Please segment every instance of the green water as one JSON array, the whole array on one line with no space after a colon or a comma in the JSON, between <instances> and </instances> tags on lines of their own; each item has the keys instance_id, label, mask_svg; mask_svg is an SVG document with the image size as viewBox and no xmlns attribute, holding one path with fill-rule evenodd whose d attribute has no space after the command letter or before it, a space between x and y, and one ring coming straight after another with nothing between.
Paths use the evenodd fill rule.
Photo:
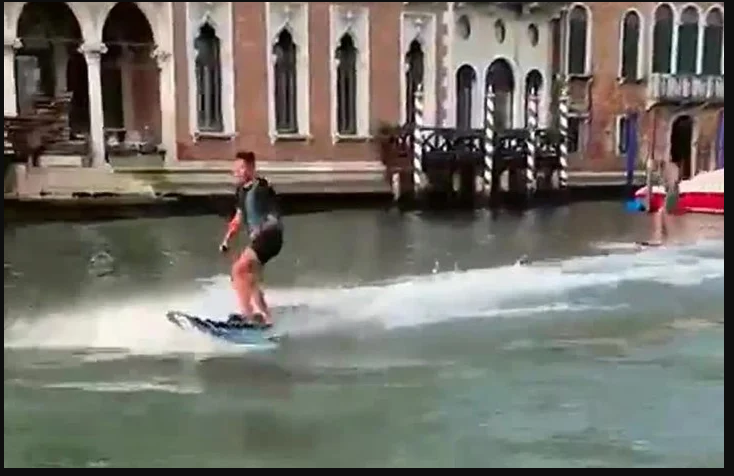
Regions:
<instances>
[{"instance_id":1,"label":"green water","mask_svg":"<svg viewBox=\"0 0 734 476\"><path fill-rule=\"evenodd\" d=\"M224 223L215 217L125 221L91 225L52 224L5 231L4 465L10 467L724 467L724 266L723 217L685 217L683 245L639 252L628 245L647 231L645 217L626 215L619 204L584 204L561 210L493 220L483 214L450 218L421 215L399 216L376 211L326 213L288 218L285 250L267 271L268 293L287 338L276 351L247 352L176 330L162 316L171 307L222 317L234 305L226 274L227 260L216 253ZM523 254L535 260L529 267L512 265Z\"/></svg>"}]
</instances>

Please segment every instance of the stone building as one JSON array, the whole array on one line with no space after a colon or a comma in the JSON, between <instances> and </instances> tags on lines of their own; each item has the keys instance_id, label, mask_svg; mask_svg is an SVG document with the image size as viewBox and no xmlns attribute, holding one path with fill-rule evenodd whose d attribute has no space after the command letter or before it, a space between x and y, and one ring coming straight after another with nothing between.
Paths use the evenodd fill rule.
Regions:
<instances>
[{"instance_id":1,"label":"stone building","mask_svg":"<svg viewBox=\"0 0 734 476\"><path fill-rule=\"evenodd\" d=\"M71 92L68 141L83 143L93 166L103 165L110 156L155 150L165 164L229 158L236 149L254 149L262 158L275 161L334 161L379 160L373 138L383 125L396 125L412 120L414 90L420 85L424 94L425 126L482 127L485 87L491 82L497 94L498 127L524 127L526 95L532 89L540 96L540 127L553 126L557 120L559 89L566 83L571 90L570 168L603 171L624 169L626 120L634 115L639 123L640 161L654 155L686 162L688 173L710 168L717 148L717 120L723 121L723 3L587 2L111 2L5 2L4 7L5 47L5 115L14 115L31 107L33 93L56 95Z\"/></svg>"},{"instance_id":2,"label":"stone building","mask_svg":"<svg viewBox=\"0 0 734 476\"><path fill-rule=\"evenodd\" d=\"M569 5L570 39L569 72L581 106L576 146L582 152L575 165L581 167L584 161L598 161L601 167L611 169L624 167L625 143L625 122L632 114L639 122L640 159L654 158L679 162L685 177L714 168L717 161L723 167L723 138L724 62L723 33L724 11L722 2L590 2ZM573 46L584 44L583 53ZM582 33L582 24L586 24L586 32Z\"/></svg>"}]
</instances>

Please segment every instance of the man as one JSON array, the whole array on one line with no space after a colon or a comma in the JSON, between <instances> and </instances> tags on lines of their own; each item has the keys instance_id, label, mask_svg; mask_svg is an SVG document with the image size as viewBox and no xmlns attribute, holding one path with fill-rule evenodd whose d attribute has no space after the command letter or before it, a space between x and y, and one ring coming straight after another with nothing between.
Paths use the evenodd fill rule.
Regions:
<instances>
[{"instance_id":1,"label":"man","mask_svg":"<svg viewBox=\"0 0 734 476\"><path fill-rule=\"evenodd\" d=\"M271 315L259 283L263 266L280 253L283 242L283 226L277 203L277 195L268 182L256 173L255 155L251 152L238 152L233 167L233 173L236 183L236 213L230 222L224 238L220 246L220 252L228 252L230 240L237 234L244 221L248 228L250 243L235 261L232 267L231 273L233 288L236 294L239 308L239 314L230 314L229 319L230 323L246 326L260 325L267 328L272 325Z\"/></svg>"},{"instance_id":2,"label":"man","mask_svg":"<svg viewBox=\"0 0 734 476\"><path fill-rule=\"evenodd\" d=\"M663 162L661 165L662 169L661 172L665 193L664 202L654 216L653 238L650 242L651 245L660 245L670 236L670 227L669 216L674 213L677 208L680 194L679 187L679 181L680 175L678 166L672 162Z\"/></svg>"}]
</instances>

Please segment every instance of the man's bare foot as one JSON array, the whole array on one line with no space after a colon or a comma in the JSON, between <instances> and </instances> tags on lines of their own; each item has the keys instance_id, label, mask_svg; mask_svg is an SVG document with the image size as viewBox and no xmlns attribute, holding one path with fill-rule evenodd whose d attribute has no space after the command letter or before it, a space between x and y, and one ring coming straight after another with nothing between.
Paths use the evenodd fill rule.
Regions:
<instances>
[{"instance_id":1,"label":"man's bare foot","mask_svg":"<svg viewBox=\"0 0 734 476\"><path fill-rule=\"evenodd\" d=\"M270 317L263 313L257 313L257 312L253 314L253 321L261 327L263 328L267 328L272 327L273 323Z\"/></svg>"}]
</instances>

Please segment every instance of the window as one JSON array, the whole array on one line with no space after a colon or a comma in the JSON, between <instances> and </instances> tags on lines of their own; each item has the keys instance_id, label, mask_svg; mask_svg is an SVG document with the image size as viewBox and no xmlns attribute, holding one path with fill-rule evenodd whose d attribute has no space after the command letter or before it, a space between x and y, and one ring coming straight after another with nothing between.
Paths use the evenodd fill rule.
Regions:
<instances>
[{"instance_id":1,"label":"window","mask_svg":"<svg viewBox=\"0 0 734 476\"><path fill-rule=\"evenodd\" d=\"M197 128L202 131L219 132L223 131L223 122L221 104L222 90L220 52L220 42L213 27L206 22L199 30L199 34L195 41L196 57L195 61L197 112Z\"/></svg>"},{"instance_id":2,"label":"window","mask_svg":"<svg viewBox=\"0 0 734 476\"><path fill-rule=\"evenodd\" d=\"M656 9L653 31L652 73L671 73L671 68L672 41L673 27L673 12L670 6L666 5L661 5Z\"/></svg>"},{"instance_id":3,"label":"window","mask_svg":"<svg viewBox=\"0 0 734 476\"><path fill-rule=\"evenodd\" d=\"M638 13L633 11L629 11L624 15L622 28L621 77L628 80L635 80L639 78L640 40L640 17Z\"/></svg>"},{"instance_id":4,"label":"window","mask_svg":"<svg viewBox=\"0 0 734 476\"><path fill-rule=\"evenodd\" d=\"M627 150L628 140L627 136L628 130L628 120L626 116L618 116L616 121L617 125L616 130L616 148L617 154L621 156L626 154Z\"/></svg>"},{"instance_id":5,"label":"window","mask_svg":"<svg viewBox=\"0 0 734 476\"><path fill-rule=\"evenodd\" d=\"M485 77L485 96L488 87L491 83L495 96L495 113L494 115L495 129L500 132L513 127L513 122L515 82L513 72L509 63L503 59L497 59L491 63L487 70Z\"/></svg>"},{"instance_id":6,"label":"window","mask_svg":"<svg viewBox=\"0 0 734 476\"><path fill-rule=\"evenodd\" d=\"M551 72L555 75L561 72L562 40L561 23L559 19L553 19L550 24L551 48Z\"/></svg>"},{"instance_id":7,"label":"window","mask_svg":"<svg viewBox=\"0 0 734 476\"><path fill-rule=\"evenodd\" d=\"M456 125L457 129L472 129L472 106L473 88L476 81L476 74L473 68L468 65L464 65L459 68L456 74L457 102L456 100Z\"/></svg>"},{"instance_id":8,"label":"window","mask_svg":"<svg viewBox=\"0 0 734 476\"><path fill-rule=\"evenodd\" d=\"M440 122L438 111L436 78L437 74L436 49L436 14L429 11L402 11L401 16L401 28L400 33L401 43L402 67L400 81L400 123L410 123L414 122L415 104L414 92L420 83L422 91L423 119L424 126L429 127L436 126ZM440 117L444 122L448 118Z\"/></svg>"},{"instance_id":9,"label":"window","mask_svg":"<svg viewBox=\"0 0 734 476\"><path fill-rule=\"evenodd\" d=\"M722 67L723 45L723 15L719 9L712 9L708 14L706 18L706 25L704 31L702 68L702 73L709 75L719 75L723 74Z\"/></svg>"},{"instance_id":10,"label":"window","mask_svg":"<svg viewBox=\"0 0 734 476\"><path fill-rule=\"evenodd\" d=\"M184 2L186 15L186 54L187 74L186 80L188 97L188 129L194 140L204 139L208 137L231 138L235 136L235 107L232 10L232 2Z\"/></svg>"},{"instance_id":11,"label":"window","mask_svg":"<svg viewBox=\"0 0 734 476\"><path fill-rule=\"evenodd\" d=\"M330 46L331 128L333 141L363 139L369 138L370 128L370 41L369 8L350 3L330 4ZM402 96L404 89L397 88Z\"/></svg>"},{"instance_id":12,"label":"window","mask_svg":"<svg viewBox=\"0 0 734 476\"><path fill-rule=\"evenodd\" d=\"M583 121L583 118L576 116L570 116L568 122L568 131L567 144L569 153L575 153L581 151L581 133Z\"/></svg>"},{"instance_id":13,"label":"window","mask_svg":"<svg viewBox=\"0 0 734 476\"><path fill-rule=\"evenodd\" d=\"M699 29L698 24L699 16L695 7L689 6L683 10L678 29L678 41L677 72L680 74L696 74L697 68L698 35Z\"/></svg>"},{"instance_id":14,"label":"window","mask_svg":"<svg viewBox=\"0 0 734 476\"><path fill-rule=\"evenodd\" d=\"M415 94L419 86L423 86L424 99L425 101L424 68L424 56L421 44L418 40L413 40L410 45L410 49L406 55L405 61L406 67L406 95L405 99L406 123L413 123L415 118Z\"/></svg>"},{"instance_id":15,"label":"window","mask_svg":"<svg viewBox=\"0 0 734 476\"><path fill-rule=\"evenodd\" d=\"M352 36L349 34L344 34L336 51L337 67L337 95L336 99L337 117L337 130L340 135L357 135L357 119L356 115L357 97L357 70L356 66L357 58L357 53Z\"/></svg>"},{"instance_id":16,"label":"window","mask_svg":"<svg viewBox=\"0 0 734 476\"><path fill-rule=\"evenodd\" d=\"M586 8L577 4L571 10L569 14L569 31L568 54L568 72L572 75L583 75L587 74L587 52L588 16Z\"/></svg>"},{"instance_id":17,"label":"window","mask_svg":"<svg viewBox=\"0 0 734 476\"><path fill-rule=\"evenodd\" d=\"M266 38L265 53L269 61L267 67L267 104L268 134L272 144L280 140L307 140L310 136L310 69L308 25L309 19L309 2L265 2Z\"/></svg>"},{"instance_id":18,"label":"window","mask_svg":"<svg viewBox=\"0 0 734 476\"><path fill-rule=\"evenodd\" d=\"M289 31L285 29L278 35L278 40L273 48L274 62L274 94L276 125L277 133L298 133L297 102L297 59L296 46Z\"/></svg>"}]
</instances>

